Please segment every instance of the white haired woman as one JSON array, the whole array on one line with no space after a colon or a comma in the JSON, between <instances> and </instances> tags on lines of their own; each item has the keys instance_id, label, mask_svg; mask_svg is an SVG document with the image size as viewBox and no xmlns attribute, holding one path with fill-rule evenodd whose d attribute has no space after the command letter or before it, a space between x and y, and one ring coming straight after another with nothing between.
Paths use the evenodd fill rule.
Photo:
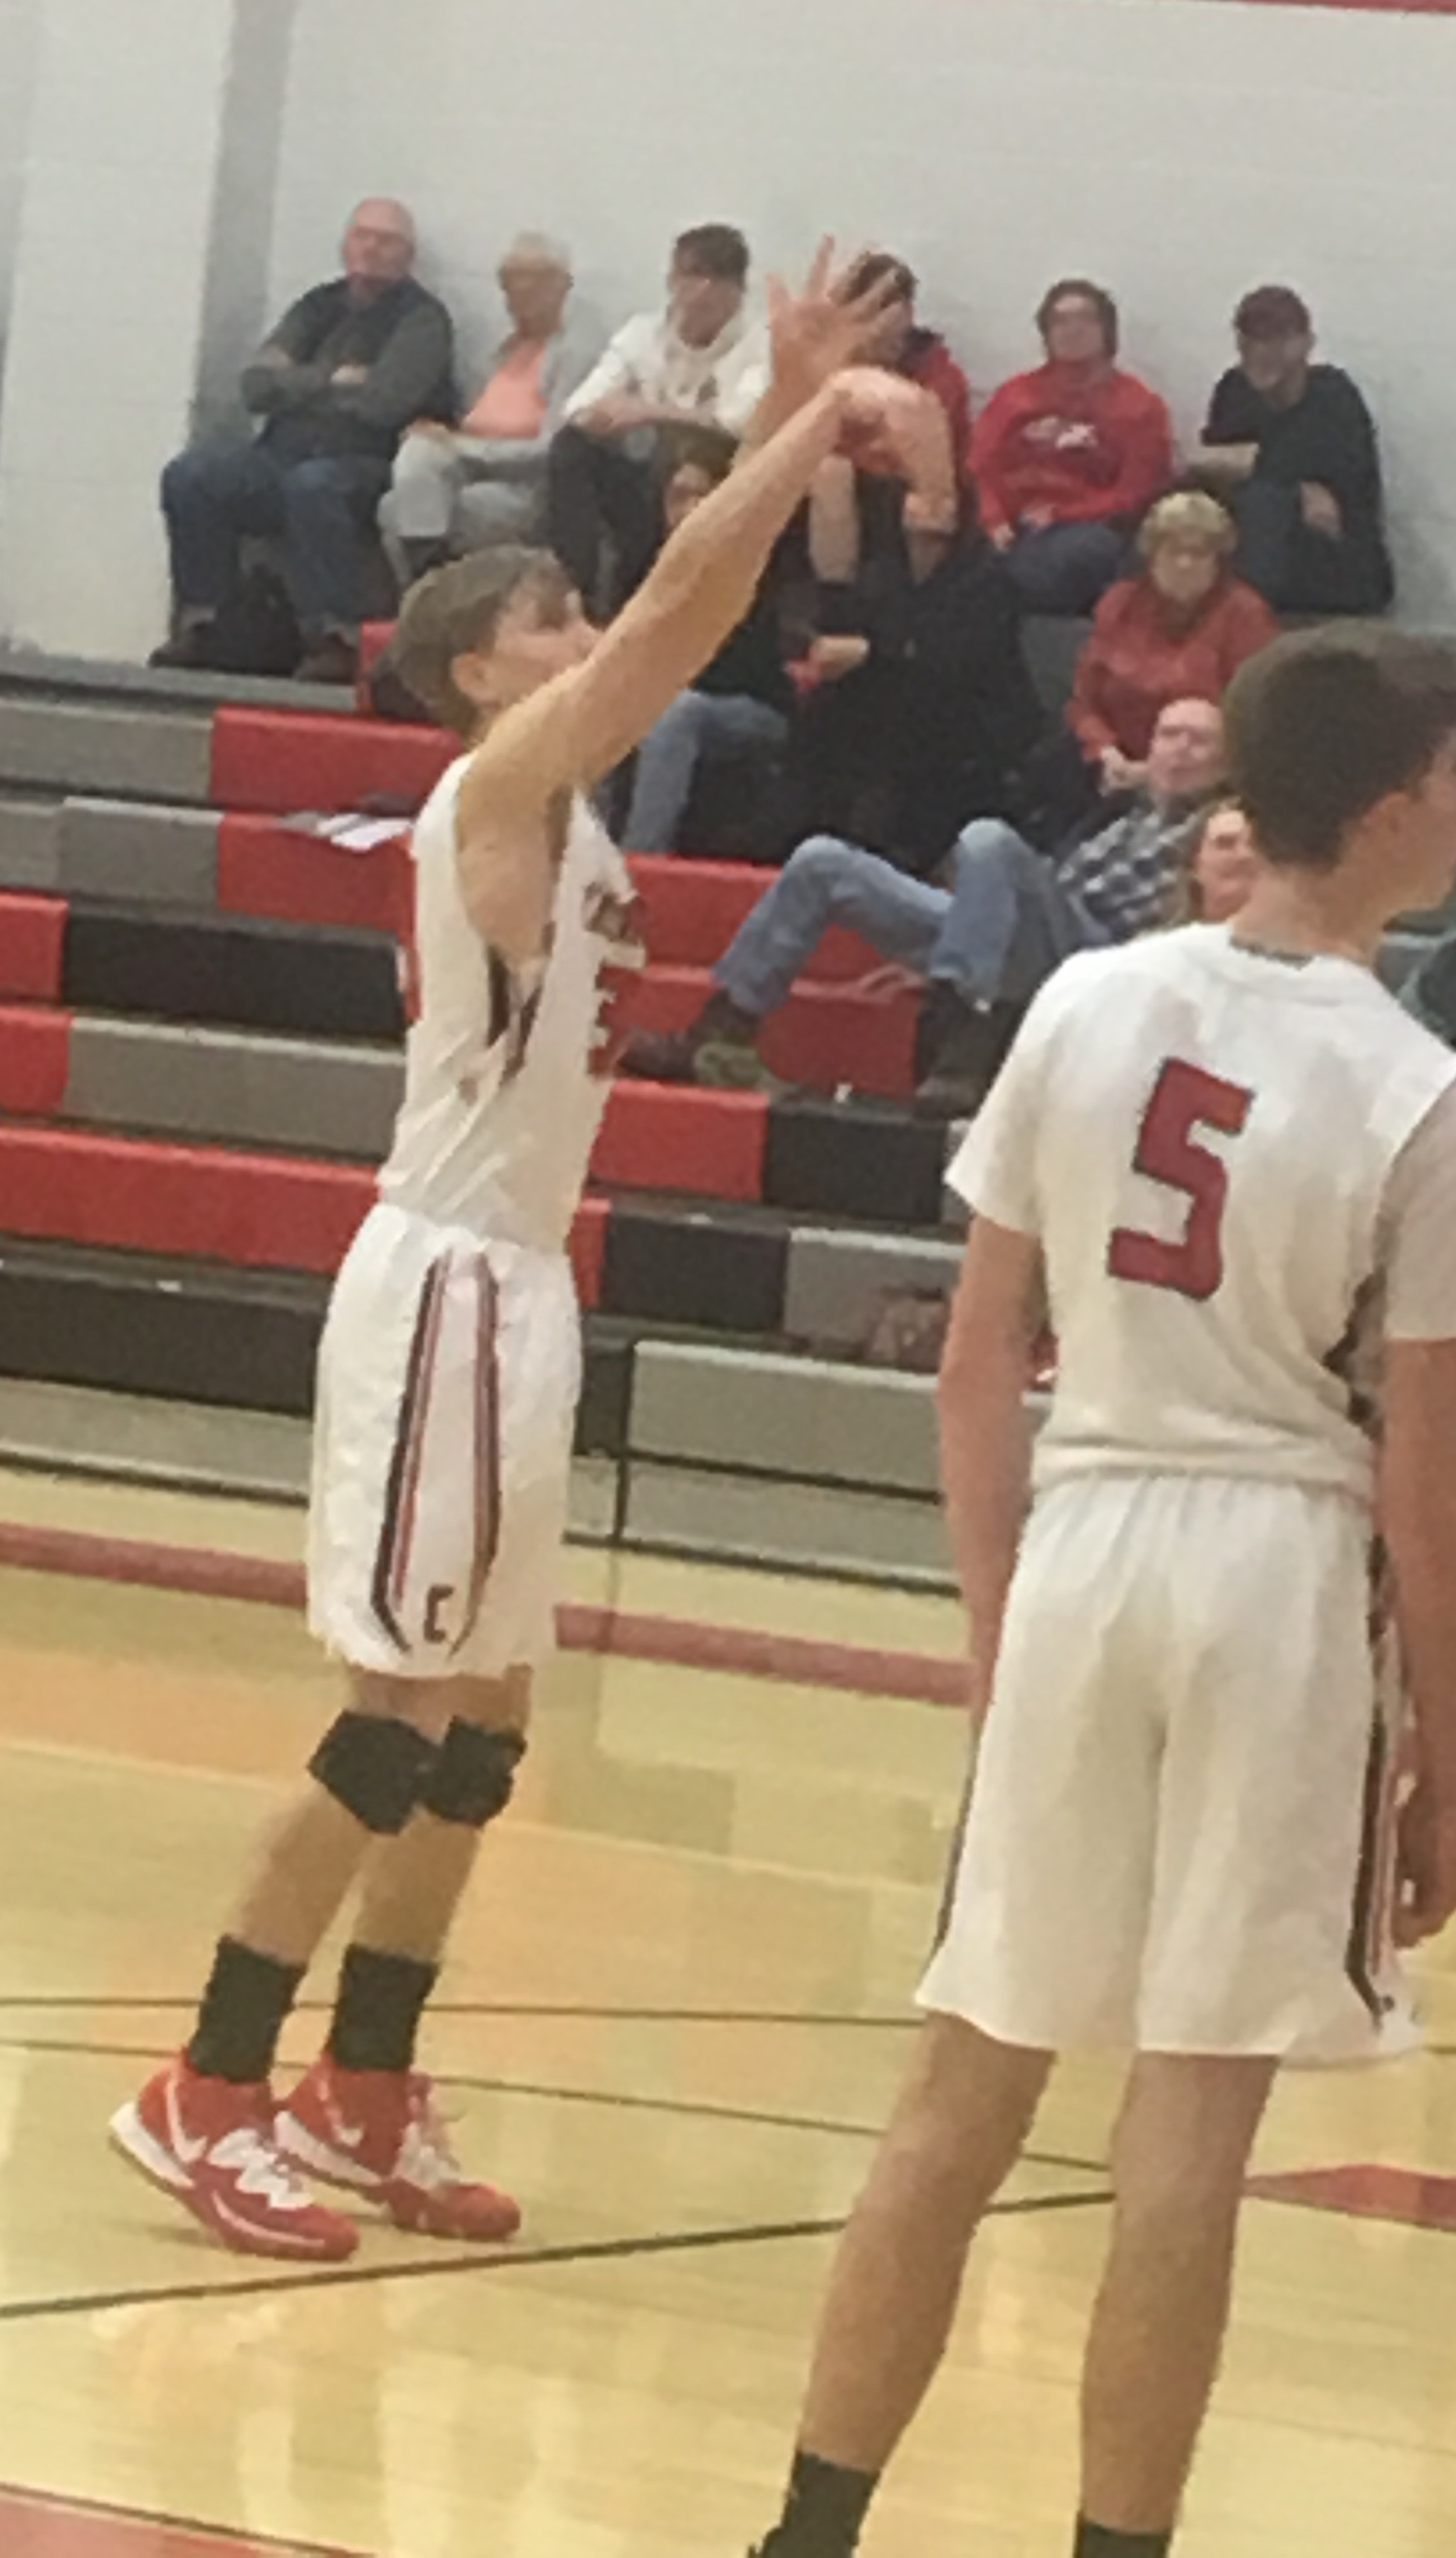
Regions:
<instances>
[{"instance_id":1,"label":"white haired woman","mask_svg":"<svg viewBox=\"0 0 1456 2558\"><path fill-rule=\"evenodd\" d=\"M1157 719L1170 702L1191 697L1219 701L1239 666L1278 635L1279 624L1258 594L1233 574L1231 563L1238 536L1231 514L1218 500L1199 491L1168 496L1150 510L1140 532L1142 572L1111 587L1098 608L1090 639L1079 662L1069 719L1082 750L1108 791L1138 786Z\"/></svg>"},{"instance_id":2,"label":"white haired woman","mask_svg":"<svg viewBox=\"0 0 1456 2558\"><path fill-rule=\"evenodd\" d=\"M579 323L569 308L573 284L572 259L565 247L537 232L520 232L504 254L497 277L510 326L493 354L480 393L457 427L421 420L406 433L396 458L392 488L381 504L379 522L401 588L450 557L501 543L531 543L542 535L547 450L568 398L590 371L600 351L601 333Z\"/></svg>"}]
</instances>

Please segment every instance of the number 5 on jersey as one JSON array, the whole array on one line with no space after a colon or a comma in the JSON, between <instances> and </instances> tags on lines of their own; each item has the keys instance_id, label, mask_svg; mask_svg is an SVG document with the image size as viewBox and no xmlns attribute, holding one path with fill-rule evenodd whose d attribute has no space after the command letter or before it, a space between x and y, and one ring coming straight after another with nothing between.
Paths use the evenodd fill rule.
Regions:
<instances>
[{"instance_id":1,"label":"number 5 on jersey","mask_svg":"<svg viewBox=\"0 0 1456 2558\"><path fill-rule=\"evenodd\" d=\"M1201 1124L1237 1136L1245 1124L1253 1097L1250 1091L1176 1058L1164 1064L1142 1120L1134 1161L1135 1169L1145 1177L1186 1196L1190 1205L1183 1235L1174 1243L1131 1227L1116 1227L1109 1240L1107 1269L1114 1278L1171 1290L1202 1302L1216 1295L1224 1276L1222 1229L1228 1192L1229 1171L1217 1153L1195 1141L1192 1131Z\"/></svg>"}]
</instances>

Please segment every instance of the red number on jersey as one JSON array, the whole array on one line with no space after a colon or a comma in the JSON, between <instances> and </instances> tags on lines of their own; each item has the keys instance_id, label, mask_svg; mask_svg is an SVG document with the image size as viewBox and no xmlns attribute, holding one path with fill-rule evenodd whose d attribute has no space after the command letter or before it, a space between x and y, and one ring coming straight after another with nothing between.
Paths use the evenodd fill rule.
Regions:
<instances>
[{"instance_id":1,"label":"red number on jersey","mask_svg":"<svg viewBox=\"0 0 1456 2558\"><path fill-rule=\"evenodd\" d=\"M1181 1060L1169 1060L1162 1068L1142 1121L1134 1162L1139 1174L1187 1196L1191 1204L1183 1237L1173 1243L1133 1228L1117 1227L1110 1238L1107 1267L1112 1276L1206 1300L1217 1292L1224 1276L1222 1229L1229 1176L1221 1157L1193 1140L1191 1131L1201 1123L1233 1136L1243 1130L1253 1093Z\"/></svg>"}]
</instances>

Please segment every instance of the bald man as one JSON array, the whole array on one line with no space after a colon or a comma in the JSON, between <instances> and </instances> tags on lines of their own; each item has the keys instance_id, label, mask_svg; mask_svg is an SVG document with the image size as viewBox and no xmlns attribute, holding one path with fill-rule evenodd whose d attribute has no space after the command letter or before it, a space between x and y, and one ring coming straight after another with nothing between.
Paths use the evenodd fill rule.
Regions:
<instances>
[{"instance_id":1,"label":"bald man","mask_svg":"<svg viewBox=\"0 0 1456 2558\"><path fill-rule=\"evenodd\" d=\"M417 418L454 418L453 330L448 312L414 279L415 227L407 207L383 198L364 201L351 215L344 242L343 275L306 293L287 312L242 374L242 397L261 427L250 445L192 449L169 464L161 483L175 591L173 633L153 663L202 667L218 662L218 617L238 588L240 539L249 534L282 535L286 579L304 642L301 679L350 683L356 671L366 544L402 433Z\"/></svg>"}]
</instances>

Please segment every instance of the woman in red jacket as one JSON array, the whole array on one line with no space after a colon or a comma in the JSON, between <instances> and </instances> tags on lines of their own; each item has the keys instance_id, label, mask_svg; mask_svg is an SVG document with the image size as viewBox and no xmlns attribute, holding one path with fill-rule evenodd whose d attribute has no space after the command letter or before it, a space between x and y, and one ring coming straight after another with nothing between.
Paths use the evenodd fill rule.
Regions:
<instances>
[{"instance_id":1,"label":"woman in red jacket","mask_svg":"<svg viewBox=\"0 0 1456 2558\"><path fill-rule=\"evenodd\" d=\"M1144 572L1112 587L1102 600L1078 666L1069 719L1084 753L1108 790L1138 786L1158 715L1172 702L1192 697L1218 702L1240 665L1277 636L1280 626L1262 598L1229 570L1238 533L1228 511L1209 495L1187 491L1167 497L1151 510L1139 536Z\"/></svg>"}]
</instances>

